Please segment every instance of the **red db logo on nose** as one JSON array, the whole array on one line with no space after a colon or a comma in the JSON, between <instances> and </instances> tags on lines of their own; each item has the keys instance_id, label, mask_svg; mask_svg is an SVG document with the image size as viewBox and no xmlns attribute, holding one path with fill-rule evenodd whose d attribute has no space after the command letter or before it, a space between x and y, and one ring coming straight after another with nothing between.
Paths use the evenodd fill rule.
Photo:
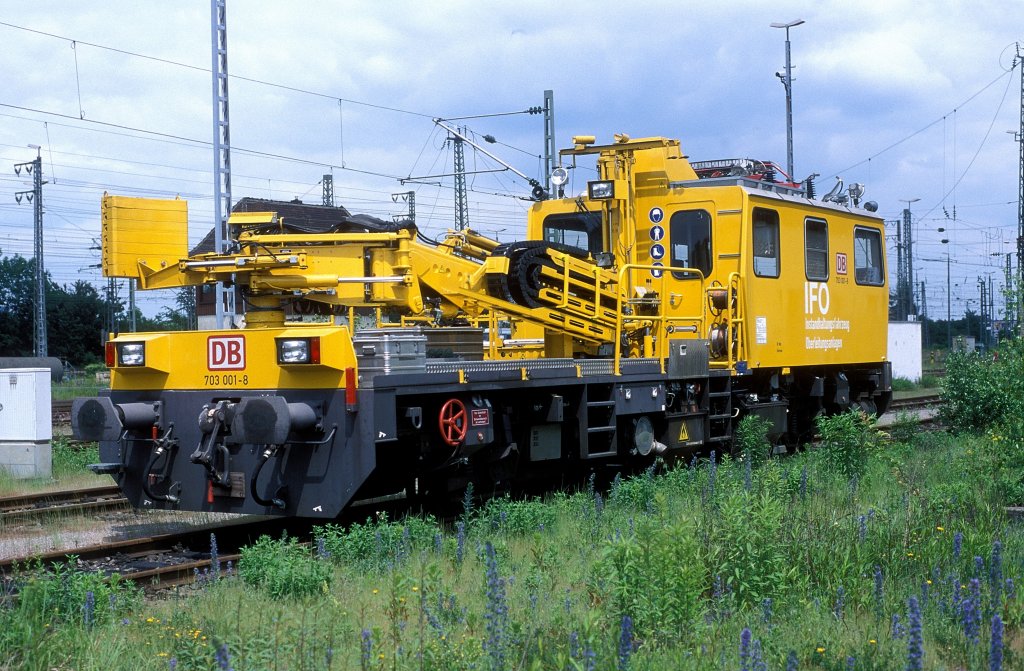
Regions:
<instances>
[{"instance_id":1,"label":"red db logo on nose","mask_svg":"<svg viewBox=\"0 0 1024 671\"><path fill-rule=\"evenodd\" d=\"M245 368L245 336L210 336L208 340L208 370L241 370Z\"/></svg>"}]
</instances>

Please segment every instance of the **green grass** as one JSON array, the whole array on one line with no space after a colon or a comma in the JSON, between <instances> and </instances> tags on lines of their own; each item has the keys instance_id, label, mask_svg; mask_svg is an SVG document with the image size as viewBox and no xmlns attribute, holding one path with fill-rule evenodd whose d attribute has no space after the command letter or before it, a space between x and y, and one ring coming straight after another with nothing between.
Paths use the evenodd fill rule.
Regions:
<instances>
[{"instance_id":1,"label":"green grass","mask_svg":"<svg viewBox=\"0 0 1024 671\"><path fill-rule=\"evenodd\" d=\"M1000 446L992 436L969 438L905 431L907 443L877 446L866 427L839 424L830 428L838 450L855 443L866 450L846 477L828 450L808 452L749 469L740 461L665 469L615 481L609 491L551 495L545 502L498 500L470 511L451 529L431 519L371 520L348 529L325 527L312 549L287 540L263 540L226 577L174 595L136 604L87 628L80 619L18 605L1 612L0 658L13 660L10 668L168 669L173 658L179 669L556 669L739 669L742 631L748 628L768 669L783 669L791 653L801 669L846 669L849 656L857 669L904 669L907 663L909 636L893 634L893 615L905 632L911 595L922 604L924 669L989 669L991 616L998 611L1006 625L1003 669L1020 668L1022 603L1004 580L1019 582L1024 553L1024 533L1005 518L1002 496L990 477ZM954 594L968 595L977 593L981 625L965 634L961 606L953 607ZM959 555L954 556L954 534L961 534Z\"/></svg>"},{"instance_id":2,"label":"green grass","mask_svg":"<svg viewBox=\"0 0 1024 671\"><path fill-rule=\"evenodd\" d=\"M52 441L52 460L51 479L14 479L5 469L0 469L0 496L20 494L29 492L62 489L71 489L112 484L111 477L96 475L87 470L87 465L99 462L98 447L97 443L74 443L62 436L55 436Z\"/></svg>"}]
</instances>

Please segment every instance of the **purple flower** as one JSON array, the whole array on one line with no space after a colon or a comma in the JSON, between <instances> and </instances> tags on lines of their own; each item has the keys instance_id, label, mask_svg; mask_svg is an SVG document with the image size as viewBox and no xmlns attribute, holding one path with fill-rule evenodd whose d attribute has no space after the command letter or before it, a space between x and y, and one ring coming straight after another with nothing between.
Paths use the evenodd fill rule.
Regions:
<instances>
[{"instance_id":1,"label":"purple flower","mask_svg":"<svg viewBox=\"0 0 1024 671\"><path fill-rule=\"evenodd\" d=\"M923 667L923 646L921 614L918 601L916 596L911 596L908 600L908 619L909 627L907 657L907 671L922 671Z\"/></svg>"},{"instance_id":2,"label":"purple flower","mask_svg":"<svg viewBox=\"0 0 1024 671\"><path fill-rule=\"evenodd\" d=\"M740 667L741 671L749 671L750 651L750 647L752 635L749 628L744 628L741 633L741 637L739 649Z\"/></svg>"},{"instance_id":3,"label":"purple flower","mask_svg":"<svg viewBox=\"0 0 1024 671\"><path fill-rule=\"evenodd\" d=\"M623 615L620 626L620 634L618 647L617 666L618 671L627 671L629 665L630 657L633 651L633 623L630 615Z\"/></svg>"},{"instance_id":4,"label":"purple flower","mask_svg":"<svg viewBox=\"0 0 1024 671\"><path fill-rule=\"evenodd\" d=\"M1002 563L1002 546L1000 540L995 540L993 543L990 561L989 573L992 609L999 610L1002 600L1002 595L1001 593L1003 580Z\"/></svg>"},{"instance_id":5,"label":"purple flower","mask_svg":"<svg viewBox=\"0 0 1024 671\"><path fill-rule=\"evenodd\" d=\"M955 562L959 561L961 553L962 547L963 536L962 532L956 531L953 537L953 561Z\"/></svg>"},{"instance_id":6,"label":"purple flower","mask_svg":"<svg viewBox=\"0 0 1024 671\"><path fill-rule=\"evenodd\" d=\"M95 597L93 591L88 591L87 590L83 607L83 622L86 628L91 628L94 622L95 604Z\"/></svg>"},{"instance_id":7,"label":"purple flower","mask_svg":"<svg viewBox=\"0 0 1024 671\"><path fill-rule=\"evenodd\" d=\"M361 633L360 647L361 655L361 667L362 671L368 671L371 667L371 658L374 644L373 640L372 633L369 629L364 628Z\"/></svg>"},{"instance_id":8,"label":"purple flower","mask_svg":"<svg viewBox=\"0 0 1024 671\"><path fill-rule=\"evenodd\" d=\"M465 532L465 523L461 521L456 523L457 537L456 558L456 562L461 565L465 555L465 543L466 539Z\"/></svg>"},{"instance_id":9,"label":"purple flower","mask_svg":"<svg viewBox=\"0 0 1024 671\"><path fill-rule=\"evenodd\" d=\"M232 671L230 661L230 656L227 643L224 643L215 650L215 659L220 671Z\"/></svg>"},{"instance_id":10,"label":"purple flower","mask_svg":"<svg viewBox=\"0 0 1024 671\"><path fill-rule=\"evenodd\" d=\"M880 618L884 612L884 576L880 566L876 564L874 571L874 596L876 613Z\"/></svg>"},{"instance_id":11,"label":"purple flower","mask_svg":"<svg viewBox=\"0 0 1024 671\"><path fill-rule=\"evenodd\" d=\"M970 580L968 597L961 601L961 622L965 636L972 645L977 645L980 635L981 607L980 582L976 577Z\"/></svg>"},{"instance_id":12,"label":"purple flower","mask_svg":"<svg viewBox=\"0 0 1024 671\"><path fill-rule=\"evenodd\" d=\"M214 579L218 579L220 576L220 565L219 552L215 533L210 533L210 557L212 573Z\"/></svg>"},{"instance_id":13,"label":"purple flower","mask_svg":"<svg viewBox=\"0 0 1024 671\"><path fill-rule=\"evenodd\" d=\"M863 543L866 539L867 529L867 519L865 515L860 515L858 519L858 531L859 541Z\"/></svg>"},{"instance_id":14,"label":"purple flower","mask_svg":"<svg viewBox=\"0 0 1024 671\"><path fill-rule=\"evenodd\" d=\"M905 629L901 623L900 615L893 613L891 621L891 635L893 639L902 639L905 635Z\"/></svg>"},{"instance_id":15,"label":"purple flower","mask_svg":"<svg viewBox=\"0 0 1024 671\"><path fill-rule=\"evenodd\" d=\"M795 651L794 650L790 650L787 655L786 662L786 671L797 671L799 663L799 661Z\"/></svg>"},{"instance_id":16,"label":"purple flower","mask_svg":"<svg viewBox=\"0 0 1024 671\"><path fill-rule=\"evenodd\" d=\"M1002 667L1003 653L1003 623L1000 616L997 614L993 616L991 623L991 641L989 661L990 661L990 671L1001 671Z\"/></svg>"},{"instance_id":17,"label":"purple flower","mask_svg":"<svg viewBox=\"0 0 1024 671\"><path fill-rule=\"evenodd\" d=\"M833 607L833 612L837 620L843 620L844 616L845 598L845 591L841 584L837 589L836 594L836 600Z\"/></svg>"},{"instance_id":18,"label":"purple flower","mask_svg":"<svg viewBox=\"0 0 1024 671\"><path fill-rule=\"evenodd\" d=\"M485 545L486 557L486 584L485 627L486 637L483 642L483 649L491 658L492 668L499 669L505 668L505 661L506 647L505 635L508 619L508 608L505 589L506 581L499 576L496 552L492 544L489 540Z\"/></svg>"}]
</instances>

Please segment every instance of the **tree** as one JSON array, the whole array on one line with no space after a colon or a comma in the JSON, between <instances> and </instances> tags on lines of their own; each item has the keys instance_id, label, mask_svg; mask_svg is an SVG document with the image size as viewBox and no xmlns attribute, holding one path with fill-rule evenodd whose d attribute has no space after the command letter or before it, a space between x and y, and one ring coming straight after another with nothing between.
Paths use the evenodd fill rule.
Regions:
<instances>
[{"instance_id":1,"label":"tree","mask_svg":"<svg viewBox=\"0 0 1024 671\"><path fill-rule=\"evenodd\" d=\"M12 257L0 257L0 355L9 356L31 356L34 352L33 342L34 262L16 255Z\"/></svg>"},{"instance_id":2,"label":"tree","mask_svg":"<svg viewBox=\"0 0 1024 671\"><path fill-rule=\"evenodd\" d=\"M81 366L101 361L103 345L102 337L105 302L93 286L82 280L78 280L72 286L54 287L47 300L49 352L51 356L55 356Z\"/></svg>"}]
</instances>

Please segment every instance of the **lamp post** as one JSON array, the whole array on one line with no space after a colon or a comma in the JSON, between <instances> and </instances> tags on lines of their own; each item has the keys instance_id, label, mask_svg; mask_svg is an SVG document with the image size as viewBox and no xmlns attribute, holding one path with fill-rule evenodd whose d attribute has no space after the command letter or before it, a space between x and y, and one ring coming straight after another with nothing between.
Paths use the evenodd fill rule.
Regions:
<instances>
[{"instance_id":1,"label":"lamp post","mask_svg":"<svg viewBox=\"0 0 1024 671\"><path fill-rule=\"evenodd\" d=\"M951 316L951 306L952 298L950 290L950 257L948 245L946 251L947 279L947 343L950 351L952 351ZM949 244L949 239L943 238L940 242L945 245ZM946 230L940 227L937 231L943 232Z\"/></svg>"},{"instance_id":2,"label":"lamp post","mask_svg":"<svg viewBox=\"0 0 1024 671\"><path fill-rule=\"evenodd\" d=\"M913 291L914 284L912 230L911 226L912 220L910 206L913 202L918 202L921 198L914 198L910 199L898 199L902 202L906 202L907 206L903 211L904 253L905 251L906 284L908 290L905 303L908 316L911 314L917 314L914 306Z\"/></svg>"},{"instance_id":3,"label":"lamp post","mask_svg":"<svg viewBox=\"0 0 1024 671\"><path fill-rule=\"evenodd\" d=\"M790 28L803 24L804 20L798 19L787 23L771 23L770 26L774 28L782 28L786 31L785 54L785 75L776 71L776 76L780 79L785 89L786 97L787 147L787 169L790 180L795 181L793 158L792 104L792 98L791 53L789 33Z\"/></svg>"}]
</instances>

